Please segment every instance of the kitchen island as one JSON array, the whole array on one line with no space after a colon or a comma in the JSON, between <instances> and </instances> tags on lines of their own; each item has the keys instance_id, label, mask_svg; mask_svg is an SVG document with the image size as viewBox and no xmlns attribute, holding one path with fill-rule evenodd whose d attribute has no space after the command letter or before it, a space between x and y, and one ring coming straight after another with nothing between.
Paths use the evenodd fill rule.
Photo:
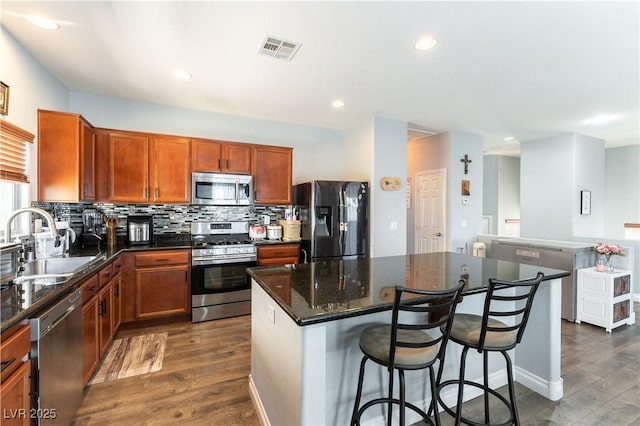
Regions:
<instances>
[{"instance_id":1,"label":"kitchen island","mask_svg":"<svg viewBox=\"0 0 640 426\"><path fill-rule=\"evenodd\" d=\"M551 400L562 398L562 379L560 375L561 279L569 273L559 270L446 252L428 254L385 257L357 260L336 260L269 268L248 268L252 281L252 342L250 390L257 412L264 424L330 425L349 424L357 383L359 363L362 355L359 346L359 334L370 323L390 323L395 285L434 290L454 287L461 279L466 281L463 300L458 307L458 312L481 313L488 279L514 280L532 278L540 271L546 276L536 295L527 330L521 343L512 353L515 380ZM407 373L406 388L411 400L423 409L428 406L430 399L425 371ZM386 387L387 373L379 368L367 368L363 391L363 401L380 395ZM451 343L447 349L443 380L457 377L460 347ZM490 362L490 385L497 388L507 383L504 362ZM467 364L467 379L481 378L481 356L470 352ZM363 424L382 424L383 411L370 410ZM455 390L442 394L444 402L454 404ZM420 420L407 411L407 423ZM478 395L470 391L465 393L465 398L470 399Z\"/></svg>"}]
</instances>

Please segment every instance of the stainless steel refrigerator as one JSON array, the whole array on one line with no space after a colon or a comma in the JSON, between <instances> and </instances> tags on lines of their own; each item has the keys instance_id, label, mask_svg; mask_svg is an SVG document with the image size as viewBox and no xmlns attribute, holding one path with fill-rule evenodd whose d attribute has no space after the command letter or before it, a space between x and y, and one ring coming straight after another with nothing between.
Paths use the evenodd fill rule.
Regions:
<instances>
[{"instance_id":1,"label":"stainless steel refrigerator","mask_svg":"<svg viewBox=\"0 0 640 426\"><path fill-rule=\"evenodd\" d=\"M301 223L301 255L302 261L313 261L321 259L336 259L367 258L369 253L369 188L367 182L330 181L318 180L293 186L293 200L294 210L298 213Z\"/></svg>"}]
</instances>

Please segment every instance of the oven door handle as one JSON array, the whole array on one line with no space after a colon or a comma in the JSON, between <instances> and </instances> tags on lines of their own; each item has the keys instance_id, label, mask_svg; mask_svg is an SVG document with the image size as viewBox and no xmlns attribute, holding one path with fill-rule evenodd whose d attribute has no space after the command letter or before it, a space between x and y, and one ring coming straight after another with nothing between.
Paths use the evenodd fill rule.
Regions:
<instances>
[{"instance_id":1,"label":"oven door handle","mask_svg":"<svg viewBox=\"0 0 640 426\"><path fill-rule=\"evenodd\" d=\"M208 256L200 257L198 256L192 257L192 265L196 266L207 265L223 264L228 263L239 263L256 262L256 256L244 257L238 257L234 255L228 255L230 256L207 257Z\"/></svg>"}]
</instances>

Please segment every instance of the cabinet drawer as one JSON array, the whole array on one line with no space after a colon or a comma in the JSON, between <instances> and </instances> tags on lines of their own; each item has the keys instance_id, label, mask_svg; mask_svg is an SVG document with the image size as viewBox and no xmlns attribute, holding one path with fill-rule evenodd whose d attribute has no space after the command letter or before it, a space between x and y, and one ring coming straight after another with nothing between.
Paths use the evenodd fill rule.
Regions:
<instances>
[{"instance_id":1,"label":"cabinet drawer","mask_svg":"<svg viewBox=\"0 0 640 426\"><path fill-rule=\"evenodd\" d=\"M164 251L152 253L141 253L135 255L135 267L149 267L182 264L189 264L190 261L189 256L189 251L184 250L182 251Z\"/></svg>"},{"instance_id":2,"label":"cabinet drawer","mask_svg":"<svg viewBox=\"0 0 640 426\"><path fill-rule=\"evenodd\" d=\"M119 273L121 272L122 264L122 260L120 256L118 256L116 260L115 259L112 265L113 269L113 276L115 276Z\"/></svg>"},{"instance_id":3,"label":"cabinet drawer","mask_svg":"<svg viewBox=\"0 0 640 426\"><path fill-rule=\"evenodd\" d=\"M95 274L90 278L85 281L81 286L82 292L82 303L84 304L92 298L97 294L100 287L99 282L98 274Z\"/></svg>"},{"instance_id":4,"label":"cabinet drawer","mask_svg":"<svg viewBox=\"0 0 640 426\"><path fill-rule=\"evenodd\" d=\"M111 281L113 274L113 265L111 262L109 265L101 269L98 274L99 276L99 283L100 287L103 287Z\"/></svg>"},{"instance_id":5,"label":"cabinet drawer","mask_svg":"<svg viewBox=\"0 0 640 426\"><path fill-rule=\"evenodd\" d=\"M0 374L0 381L4 381L8 377L22 365L22 359L29 353L31 344L30 341L30 326L26 324L24 325L19 325L10 330L2 334L2 342L0 345L0 360L2 363L2 370ZM11 332L15 329L18 329L14 332Z\"/></svg>"},{"instance_id":6,"label":"cabinet drawer","mask_svg":"<svg viewBox=\"0 0 640 426\"><path fill-rule=\"evenodd\" d=\"M259 260L264 260L280 258L298 258L299 252L299 244L276 244L278 245L262 246L257 246L257 256Z\"/></svg>"}]
</instances>

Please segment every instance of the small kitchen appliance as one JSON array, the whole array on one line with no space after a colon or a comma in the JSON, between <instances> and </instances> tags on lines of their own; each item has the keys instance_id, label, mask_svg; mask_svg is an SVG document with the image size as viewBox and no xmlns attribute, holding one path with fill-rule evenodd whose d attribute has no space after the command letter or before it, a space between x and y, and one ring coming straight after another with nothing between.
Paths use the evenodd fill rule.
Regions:
<instances>
[{"instance_id":1,"label":"small kitchen appliance","mask_svg":"<svg viewBox=\"0 0 640 426\"><path fill-rule=\"evenodd\" d=\"M192 322L198 322L241 315L251 314L251 300L250 280L245 268L256 266L257 252L255 246L249 238L249 226L247 222L202 222L191 223L192 245L191 291L192 299Z\"/></svg>"},{"instance_id":2,"label":"small kitchen appliance","mask_svg":"<svg viewBox=\"0 0 640 426\"><path fill-rule=\"evenodd\" d=\"M272 240L280 240L282 237L282 227L279 225L267 225L266 228L267 235L267 239Z\"/></svg>"},{"instance_id":3,"label":"small kitchen appliance","mask_svg":"<svg viewBox=\"0 0 640 426\"><path fill-rule=\"evenodd\" d=\"M234 205L245 206L253 204L253 183L251 175L216 174L217 173L192 173L192 204L219 205Z\"/></svg>"},{"instance_id":4,"label":"small kitchen appliance","mask_svg":"<svg viewBox=\"0 0 640 426\"><path fill-rule=\"evenodd\" d=\"M255 240L261 240L265 238L266 238L266 229L267 229L266 225L260 224L253 224L249 225L249 235L250 239Z\"/></svg>"},{"instance_id":5,"label":"small kitchen appliance","mask_svg":"<svg viewBox=\"0 0 640 426\"><path fill-rule=\"evenodd\" d=\"M127 241L129 245L149 245L153 240L153 219L152 215L131 215L127 217Z\"/></svg>"},{"instance_id":6,"label":"small kitchen appliance","mask_svg":"<svg viewBox=\"0 0 640 426\"><path fill-rule=\"evenodd\" d=\"M91 209L85 209L82 214L83 226L83 231L81 237L82 247L90 246L99 246L102 240L100 227L103 220L103 214L94 209L90 208Z\"/></svg>"}]
</instances>

